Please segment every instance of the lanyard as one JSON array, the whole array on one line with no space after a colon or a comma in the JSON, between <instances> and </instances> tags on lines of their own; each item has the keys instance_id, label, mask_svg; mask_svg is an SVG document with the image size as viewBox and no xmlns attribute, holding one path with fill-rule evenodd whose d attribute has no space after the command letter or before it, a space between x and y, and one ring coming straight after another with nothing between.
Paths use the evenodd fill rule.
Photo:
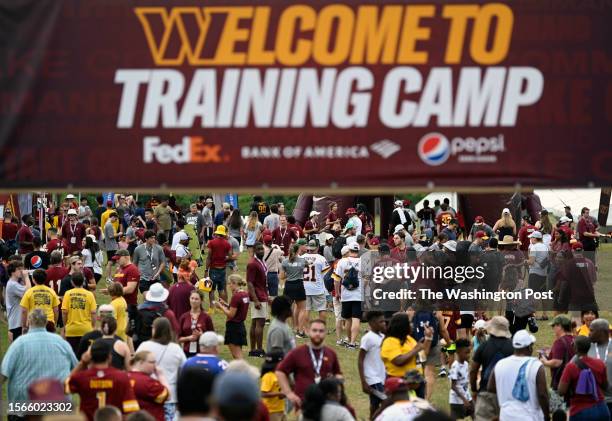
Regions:
<instances>
[{"instance_id":1,"label":"lanyard","mask_svg":"<svg viewBox=\"0 0 612 421\"><path fill-rule=\"evenodd\" d=\"M324 354L324 350L323 346L320 350L320 354L318 360L315 357L313 350L309 345L308 347L311 359L315 373L315 379L320 379L320 373L323 361Z\"/></svg>"},{"instance_id":2,"label":"lanyard","mask_svg":"<svg viewBox=\"0 0 612 421\"><path fill-rule=\"evenodd\" d=\"M596 344L595 348L595 352L596 352L597 359L601 360L605 362L605 360L601 358L599 351L599 345ZM606 347L606 353L605 357L607 358L607 356L609 348L611 342L610 338Z\"/></svg>"},{"instance_id":3,"label":"lanyard","mask_svg":"<svg viewBox=\"0 0 612 421\"><path fill-rule=\"evenodd\" d=\"M74 237L75 233L75 230L77 226L78 222L77 221L74 225L71 223L69 223L71 233Z\"/></svg>"},{"instance_id":4,"label":"lanyard","mask_svg":"<svg viewBox=\"0 0 612 421\"><path fill-rule=\"evenodd\" d=\"M285 228L284 234L283 232L282 234L282 229L279 229L279 233L281 233L281 237L280 240L282 245L285 235L286 236L288 229L289 228Z\"/></svg>"},{"instance_id":5,"label":"lanyard","mask_svg":"<svg viewBox=\"0 0 612 421\"><path fill-rule=\"evenodd\" d=\"M266 275L267 276L268 269L266 264L256 256L254 256L256 261L260 264L264 271L264 272Z\"/></svg>"}]
</instances>

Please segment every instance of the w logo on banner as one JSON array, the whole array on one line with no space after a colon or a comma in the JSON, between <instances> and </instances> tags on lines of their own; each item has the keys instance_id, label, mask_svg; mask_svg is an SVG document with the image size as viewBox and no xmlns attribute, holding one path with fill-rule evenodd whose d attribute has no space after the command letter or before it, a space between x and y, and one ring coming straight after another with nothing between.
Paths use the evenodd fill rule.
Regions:
<instances>
[{"instance_id":1,"label":"w logo on banner","mask_svg":"<svg viewBox=\"0 0 612 421\"><path fill-rule=\"evenodd\" d=\"M387 159L399 151L402 148L397 144L387 139L385 139L370 145L370 149L385 159Z\"/></svg>"}]
</instances>

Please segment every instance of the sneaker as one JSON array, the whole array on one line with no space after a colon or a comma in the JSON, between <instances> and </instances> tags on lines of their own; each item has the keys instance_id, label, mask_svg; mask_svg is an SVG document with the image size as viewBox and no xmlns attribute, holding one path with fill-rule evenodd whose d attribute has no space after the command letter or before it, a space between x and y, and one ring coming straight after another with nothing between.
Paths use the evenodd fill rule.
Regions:
<instances>
[{"instance_id":1,"label":"sneaker","mask_svg":"<svg viewBox=\"0 0 612 421\"><path fill-rule=\"evenodd\" d=\"M251 350L250 352L249 350L248 356L251 357L259 357L259 351L257 350Z\"/></svg>"},{"instance_id":2,"label":"sneaker","mask_svg":"<svg viewBox=\"0 0 612 421\"><path fill-rule=\"evenodd\" d=\"M258 350L258 355L259 353L258 357L263 358L265 358L266 354L267 353L263 350Z\"/></svg>"},{"instance_id":3,"label":"sneaker","mask_svg":"<svg viewBox=\"0 0 612 421\"><path fill-rule=\"evenodd\" d=\"M439 373L439 377L447 377L447 369L445 367L441 367Z\"/></svg>"},{"instance_id":4,"label":"sneaker","mask_svg":"<svg viewBox=\"0 0 612 421\"><path fill-rule=\"evenodd\" d=\"M356 343L349 343L346 345L347 349L351 350L355 350L359 348L359 345Z\"/></svg>"},{"instance_id":5,"label":"sneaker","mask_svg":"<svg viewBox=\"0 0 612 421\"><path fill-rule=\"evenodd\" d=\"M336 341L336 345L339 346L344 347L348 346L348 340L346 339L340 339Z\"/></svg>"},{"instance_id":6,"label":"sneaker","mask_svg":"<svg viewBox=\"0 0 612 421\"><path fill-rule=\"evenodd\" d=\"M307 339L309 337L303 332L297 332L296 335L297 338L303 339Z\"/></svg>"}]
</instances>

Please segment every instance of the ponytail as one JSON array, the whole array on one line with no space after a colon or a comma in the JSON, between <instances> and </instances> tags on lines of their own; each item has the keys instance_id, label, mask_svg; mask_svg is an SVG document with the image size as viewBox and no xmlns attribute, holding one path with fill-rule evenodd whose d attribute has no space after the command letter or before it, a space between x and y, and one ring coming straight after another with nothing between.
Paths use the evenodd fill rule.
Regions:
<instances>
[{"instance_id":1,"label":"ponytail","mask_svg":"<svg viewBox=\"0 0 612 421\"><path fill-rule=\"evenodd\" d=\"M117 328L117 322L115 318L111 316L107 316L102 319L101 324L101 330L104 336L106 336L114 334Z\"/></svg>"},{"instance_id":2,"label":"ponytail","mask_svg":"<svg viewBox=\"0 0 612 421\"><path fill-rule=\"evenodd\" d=\"M293 263L295 260L297 256L297 253L299 249L299 245L295 244L290 248L288 258L289 262Z\"/></svg>"}]
</instances>

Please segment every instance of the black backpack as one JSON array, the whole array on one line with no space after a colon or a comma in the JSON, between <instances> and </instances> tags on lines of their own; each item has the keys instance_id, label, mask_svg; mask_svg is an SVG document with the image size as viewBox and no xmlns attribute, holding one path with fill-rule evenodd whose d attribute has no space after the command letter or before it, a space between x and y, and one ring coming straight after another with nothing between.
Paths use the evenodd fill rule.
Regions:
<instances>
[{"instance_id":1,"label":"black backpack","mask_svg":"<svg viewBox=\"0 0 612 421\"><path fill-rule=\"evenodd\" d=\"M489 362L487 366L483 368L480 384L481 385L480 389L486 390L488 384L489 378L496 364L502 359L508 357L502 351L502 349L498 347L491 342L491 346L496 346L496 351L492 358Z\"/></svg>"},{"instance_id":2,"label":"black backpack","mask_svg":"<svg viewBox=\"0 0 612 421\"><path fill-rule=\"evenodd\" d=\"M152 327L153 323L157 318L162 317L165 309L164 307L158 307L156 308L150 308L138 309L135 326L135 334L137 337L137 341L139 344L152 338Z\"/></svg>"},{"instance_id":3,"label":"black backpack","mask_svg":"<svg viewBox=\"0 0 612 421\"><path fill-rule=\"evenodd\" d=\"M333 280L334 267L332 264L331 266L324 276L323 279L326 290L331 294L333 290L334 292L334 278Z\"/></svg>"},{"instance_id":4,"label":"black backpack","mask_svg":"<svg viewBox=\"0 0 612 421\"><path fill-rule=\"evenodd\" d=\"M342 258L342 254L341 252L342 248L346 245L346 237L344 236L338 236L334 241L332 245L332 253L335 258L338 259Z\"/></svg>"},{"instance_id":5,"label":"black backpack","mask_svg":"<svg viewBox=\"0 0 612 421\"><path fill-rule=\"evenodd\" d=\"M351 291L359 287L359 271L352 265L349 270L345 272L344 277L342 281L342 285L348 290Z\"/></svg>"}]
</instances>

